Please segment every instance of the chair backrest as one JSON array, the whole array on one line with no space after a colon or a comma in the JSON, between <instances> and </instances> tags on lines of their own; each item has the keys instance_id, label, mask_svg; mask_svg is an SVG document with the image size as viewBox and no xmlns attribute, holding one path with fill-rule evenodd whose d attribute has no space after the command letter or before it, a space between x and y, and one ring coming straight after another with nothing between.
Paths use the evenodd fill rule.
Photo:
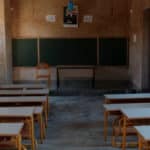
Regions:
<instances>
[{"instance_id":1,"label":"chair backrest","mask_svg":"<svg viewBox=\"0 0 150 150\"><path fill-rule=\"evenodd\" d=\"M48 84L49 87L50 85L50 66L46 63L41 63L37 65L36 68L36 79L39 80L46 80Z\"/></svg>"}]
</instances>

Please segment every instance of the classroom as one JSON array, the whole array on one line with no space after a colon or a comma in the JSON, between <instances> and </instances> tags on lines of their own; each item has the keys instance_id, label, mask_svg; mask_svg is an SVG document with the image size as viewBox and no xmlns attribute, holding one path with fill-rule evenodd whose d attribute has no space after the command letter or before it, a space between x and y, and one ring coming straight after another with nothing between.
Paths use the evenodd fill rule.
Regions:
<instances>
[{"instance_id":1,"label":"classroom","mask_svg":"<svg viewBox=\"0 0 150 150\"><path fill-rule=\"evenodd\" d=\"M150 41L150 0L0 0L0 150L59 150L116 150L120 149L125 150L145 150L150 149Z\"/></svg>"}]
</instances>

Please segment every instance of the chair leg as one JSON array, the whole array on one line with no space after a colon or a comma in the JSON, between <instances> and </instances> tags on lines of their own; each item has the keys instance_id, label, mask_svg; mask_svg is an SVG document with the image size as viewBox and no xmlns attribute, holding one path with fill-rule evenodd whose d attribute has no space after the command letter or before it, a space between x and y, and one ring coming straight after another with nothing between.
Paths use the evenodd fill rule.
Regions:
<instances>
[{"instance_id":1,"label":"chair leg","mask_svg":"<svg viewBox=\"0 0 150 150\"><path fill-rule=\"evenodd\" d=\"M114 147L116 147L116 136L114 127L113 126L112 136L112 140L111 140L113 148Z\"/></svg>"}]
</instances>

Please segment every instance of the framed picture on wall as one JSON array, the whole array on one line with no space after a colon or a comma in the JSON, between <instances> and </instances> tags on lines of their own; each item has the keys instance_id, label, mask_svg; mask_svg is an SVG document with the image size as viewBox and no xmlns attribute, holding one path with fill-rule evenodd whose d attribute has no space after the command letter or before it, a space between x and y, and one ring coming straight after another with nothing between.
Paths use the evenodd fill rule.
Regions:
<instances>
[{"instance_id":1,"label":"framed picture on wall","mask_svg":"<svg viewBox=\"0 0 150 150\"><path fill-rule=\"evenodd\" d=\"M72 11L69 11L67 7L68 6L64 7L64 16L63 21L64 27L69 27L78 28L78 7L79 6L75 5Z\"/></svg>"}]
</instances>

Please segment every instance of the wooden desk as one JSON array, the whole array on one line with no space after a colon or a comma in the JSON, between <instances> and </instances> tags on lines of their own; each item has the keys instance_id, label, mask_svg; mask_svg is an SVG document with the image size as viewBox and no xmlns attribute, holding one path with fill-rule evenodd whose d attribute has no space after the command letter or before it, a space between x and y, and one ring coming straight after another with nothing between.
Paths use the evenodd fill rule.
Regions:
<instances>
[{"instance_id":1,"label":"wooden desk","mask_svg":"<svg viewBox=\"0 0 150 150\"><path fill-rule=\"evenodd\" d=\"M5 121L10 122L24 122L24 124L27 124L29 131L29 135L31 140L32 150L35 150L35 142L36 144L34 129L34 108L32 107L33 108L29 107L31 108L26 108L20 107L22 108L16 107L6 107L4 108L0 108L0 120L4 122L7 122Z\"/></svg>"},{"instance_id":2,"label":"wooden desk","mask_svg":"<svg viewBox=\"0 0 150 150\"><path fill-rule=\"evenodd\" d=\"M49 106L48 97L49 93L49 89L47 88L45 89L32 89L28 90L30 89L16 90L0 90L0 96L8 96L6 97L11 96L46 96L46 103L45 108L46 106L47 115L48 117L49 109L50 109ZM46 118L48 118L47 116Z\"/></svg>"},{"instance_id":3,"label":"wooden desk","mask_svg":"<svg viewBox=\"0 0 150 150\"><path fill-rule=\"evenodd\" d=\"M47 88L47 85L45 84L0 84L0 90L8 90L9 88L9 90L24 89L43 89Z\"/></svg>"},{"instance_id":4,"label":"wooden desk","mask_svg":"<svg viewBox=\"0 0 150 150\"><path fill-rule=\"evenodd\" d=\"M0 105L1 107L8 106L43 106L44 116L45 122L47 126L48 123L48 111L47 102L48 104L47 100L47 96L10 96L8 97L0 97Z\"/></svg>"},{"instance_id":5,"label":"wooden desk","mask_svg":"<svg viewBox=\"0 0 150 150\"><path fill-rule=\"evenodd\" d=\"M92 70L92 86L94 89L95 85L95 66L65 66L61 65L63 66L56 66L56 68L57 72L56 70L57 76L56 74L57 78L57 90L60 86L60 76L59 71L62 70L75 69L88 69Z\"/></svg>"},{"instance_id":6,"label":"wooden desk","mask_svg":"<svg viewBox=\"0 0 150 150\"><path fill-rule=\"evenodd\" d=\"M47 112L48 111L44 112L44 120L43 117L43 111L47 110L46 109L45 107L47 103L46 102L46 97L44 96L31 96L29 97L0 97L0 107L15 107L13 106L22 107L22 105L25 109L26 108L25 106L33 106L34 110L34 115L39 124L40 128L40 135L41 143L42 143L45 136L45 123L47 124L47 122L46 122L44 123L45 120L49 120L45 117L47 117Z\"/></svg>"},{"instance_id":7,"label":"wooden desk","mask_svg":"<svg viewBox=\"0 0 150 150\"><path fill-rule=\"evenodd\" d=\"M129 108L150 108L150 103L138 103L134 104L130 103L124 103L122 104L105 104L103 105L105 110L104 111L104 139L105 143L107 141L108 125L108 119L110 115L121 115L122 113L121 114L121 109L126 108L124 109Z\"/></svg>"},{"instance_id":8,"label":"wooden desk","mask_svg":"<svg viewBox=\"0 0 150 150\"><path fill-rule=\"evenodd\" d=\"M26 96L45 96L43 95L48 96L49 94L49 89L47 88L45 89L30 89L16 90L0 90L0 96L21 96L19 95Z\"/></svg>"},{"instance_id":9,"label":"wooden desk","mask_svg":"<svg viewBox=\"0 0 150 150\"><path fill-rule=\"evenodd\" d=\"M147 103L150 103L150 94L148 93L136 93L134 94L108 94L104 95L105 99L104 103L107 104L122 103L145 103L143 102Z\"/></svg>"},{"instance_id":10,"label":"wooden desk","mask_svg":"<svg viewBox=\"0 0 150 150\"><path fill-rule=\"evenodd\" d=\"M145 147L146 145L148 149L150 142L150 126L149 125L145 125L143 126L134 126L135 130L136 129L138 136L138 150L142 150L143 146L143 142L145 145Z\"/></svg>"},{"instance_id":11,"label":"wooden desk","mask_svg":"<svg viewBox=\"0 0 150 150\"><path fill-rule=\"evenodd\" d=\"M6 137L10 137L11 139L15 139L15 144L14 142L15 147L19 150L22 150L23 146L22 145L22 137L21 132L23 128L23 125L25 124L21 123L0 123L0 137L4 138Z\"/></svg>"},{"instance_id":12,"label":"wooden desk","mask_svg":"<svg viewBox=\"0 0 150 150\"><path fill-rule=\"evenodd\" d=\"M124 108L122 109L121 110L121 111L123 115L123 130L122 145L122 149L125 150L126 148L126 136L127 124L130 122L134 121L138 121L139 124L142 120L150 120L150 108Z\"/></svg>"}]
</instances>

